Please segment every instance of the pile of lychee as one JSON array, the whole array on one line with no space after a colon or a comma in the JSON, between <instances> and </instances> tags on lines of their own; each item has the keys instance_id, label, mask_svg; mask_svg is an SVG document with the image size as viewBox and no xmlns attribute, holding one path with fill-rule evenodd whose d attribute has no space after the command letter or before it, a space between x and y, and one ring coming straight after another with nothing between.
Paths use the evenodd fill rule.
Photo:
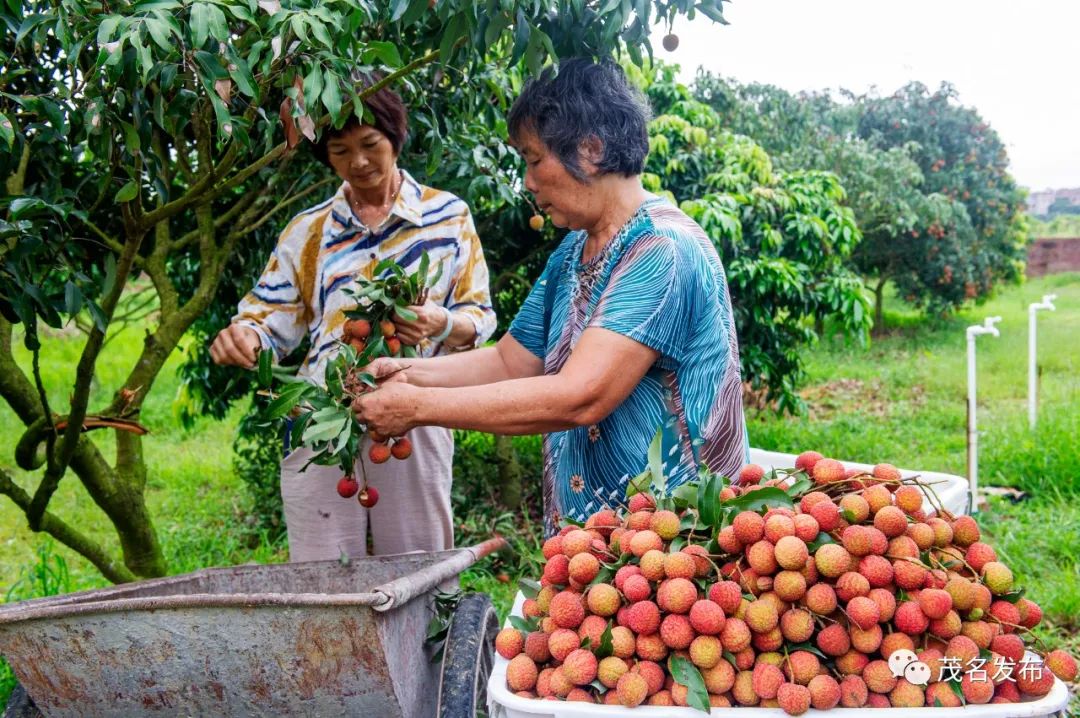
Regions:
<instances>
[{"instance_id":1,"label":"pile of lychee","mask_svg":"<svg viewBox=\"0 0 1080 718\"><path fill-rule=\"evenodd\" d=\"M1069 683L1077 679L1077 661L1063 650L1040 651L1031 631L1042 619L1042 608L1013 587L1013 574L982 538L977 522L969 516L952 516L935 500L934 488L883 463L868 472L846 469L841 463L808 451L798 457L796 471L768 474L756 464L744 467L737 482L718 491L723 519L702 531L694 506L671 496L631 495L627 506L595 512L582 527L569 525L543 544L544 567L538 590L522 604L523 617L497 635L496 651L507 660L507 687L521 697L627 706L779 707L792 715L838 707L911 707L1020 702L1048 695L1057 677ZM910 650L929 670L929 678L897 670L889 658ZM791 501L765 500L754 510L752 493L767 487L784 489Z\"/></svg>"}]
</instances>

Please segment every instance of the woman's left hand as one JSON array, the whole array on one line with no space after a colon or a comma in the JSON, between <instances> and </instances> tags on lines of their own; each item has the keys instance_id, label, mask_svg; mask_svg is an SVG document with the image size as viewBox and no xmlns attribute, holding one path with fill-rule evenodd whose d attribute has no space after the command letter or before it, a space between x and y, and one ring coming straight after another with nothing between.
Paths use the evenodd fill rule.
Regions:
<instances>
[{"instance_id":1,"label":"woman's left hand","mask_svg":"<svg viewBox=\"0 0 1080 718\"><path fill-rule=\"evenodd\" d=\"M441 334L446 328L447 317L441 306L429 300L422 305L412 305L407 308L417 315L415 322L407 320L398 315L394 316L393 321L397 328L397 335L403 344L415 346L423 339Z\"/></svg>"},{"instance_id":2,"label":"woman's left hand","mask_svg":"<svg viewBox=\"0 0 1080 718\"><path fill-rule=\"evenodd\" d=\"M351 405L359 421L365 424L369 430L386 437L394 437L401 436L417 425L416 419L421 389L402 381L390 381L383 384L377 389L356 398Z\"/></svg>"}]
</instances>

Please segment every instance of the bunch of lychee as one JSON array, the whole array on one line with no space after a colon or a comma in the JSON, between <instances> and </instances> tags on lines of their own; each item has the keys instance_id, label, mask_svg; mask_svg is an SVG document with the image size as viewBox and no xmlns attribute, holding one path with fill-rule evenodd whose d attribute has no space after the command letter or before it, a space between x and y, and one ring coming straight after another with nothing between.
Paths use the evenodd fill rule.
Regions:
<instances>
[{"instance_id":1,"label":"bunch of lychee","mask_svg":"<svg viewBox=\"0 0 1080 718\"><path fill-rule=\"evenodd\" d=\"M884 463L867 472L846 469L841 463L808 451L799 457L796 471L769 478L760 466L745 466L736 485L722 487L719 500L735 502L726 522L703 531L691 506L641 493L631 496L627 507L597 511L582 527L568 526L543 544L544 566L537 593L523 602L523 621L498 633L495 650L507 660L507 688L523 697L623 705L778 706L791 715L837 707L909 707L1018 702L1048 695L1056 679L1076 681L1077 661L1064 651L1035 651L1030 632L1043 618L1040 606L1014 589L1012 573L982 536L974 518L952 515L934 503L932 488ZM739 498L770 486L789 491L790 503L767 498L768 510L739 510ZM895 653L907 650L930 669L927 677L896 670ZM699 674L706 693L674 679L687 660Z\"/></svg>"},{"instance_id":2,"label":"bunch of lychee","mask_svg":"<svg viewBox=\"0 0 1080 718\"><path fill-rule=\"evenodd\" d=\"M373 328L372 322L364 318L354 318L346 321L343 326L342 341L349 344L358 354L364 351L372 334ZM397 335L397 328L393 321L385 319L374 324L384 341L388 356L401 356L402 341Z\"/></svg>"}]
</instances>

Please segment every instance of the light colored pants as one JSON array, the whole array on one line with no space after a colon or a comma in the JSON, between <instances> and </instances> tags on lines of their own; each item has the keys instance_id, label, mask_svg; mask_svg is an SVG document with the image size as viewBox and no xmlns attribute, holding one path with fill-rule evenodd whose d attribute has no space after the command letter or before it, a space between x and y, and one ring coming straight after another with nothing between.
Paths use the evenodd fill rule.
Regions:
<instances>
[{"instance_id":1,"label":"light colored pants","mask_svg":"<svg viewBox=\"0 0 1080 718\"><path fill-rule=\"evenodd\" d=\"M420 551L438 551L453 548L453 528L450 496L452 479L453 437L451 430L436 427L417 427L407 434L413 445L412 455L404 461L392 459L378 466L365 459L368 481L379 493L378 503L370 509L363 508L356 498L344 499L336 493L336 485L342 474L339 467L310 464L304 472L299 471L313 454L302 446L284 458L281 465L281 488L291 561L333 560L343 557L364 557L367 553L367 534L370 526L374 554L381 555ZM357 464L355 477L363 485L362 472Z\"/></svg>"}]
</instances>

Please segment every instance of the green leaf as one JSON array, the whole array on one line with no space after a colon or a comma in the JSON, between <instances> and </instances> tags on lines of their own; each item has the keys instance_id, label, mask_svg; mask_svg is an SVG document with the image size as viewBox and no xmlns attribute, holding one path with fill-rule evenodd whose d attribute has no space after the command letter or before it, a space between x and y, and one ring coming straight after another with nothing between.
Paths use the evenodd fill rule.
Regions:
<instances>
[{"instance_id":1,"label":"green leaf","mask_svg":"<svg viewBox=\"0 0 1080 718\"><path fill-rule=\"evenodd\" d=\"M265 388L270 388L272 381L273 351L270 349L264 349L260 351L258 359L258 377L259 385Z\"/></svg>"},{"instance_id":2,"label":"green leaf","mask_svg":"<svg viewBox=\"0 0 1080 718\"><path fill-rule=\"evenodd\" d=\"M808 551L812 554L823 545L835 542L831 536L822 530L815 539L807 544Z\"/></svg>"},{"instance_id":3,"label":"green leaf","mask_svg":"<svg viewBox=\"0 0 1080 718\"><path fill-rule=\"evenodd\" d=\"M281 418L291 411L307 392L315 388L307 382L298 382L296 383L288 384L281 390L280 394L269 403L263 415L266 420Z\"/></svg>"},{"instance_id":4,"label":"green leaf","mask_svg":"<svg viewBox=\"0 0 1080 718\"><path fill-rule=\"evenodd\" d=\"M688 688L687 700L690 706L709 715L711 709L707 689L698 667L682 656L674 656L670 662L672 673L675 680Z\"/></svg>"},{"instance_id":5,"label":"green leaf","mask_svg":"<svg viewBox=\"0 0 1080 718\"><path fill-rule=\"evenodd\" d=\"M259 98L259 94L257 85L249 65L246 60L233 52L230 52L230 64L233 66L228 69L230 77L235 81L240 92L252 98L257 102Z\"/></svg>"},{"instance_id":6,"label":"green leaf","mask_svg":"<svg viewBox=\"0 0 1080 718\"><path fill-rule=\"evenodd\" d=\"M204 82L208 87L208 91L211 95L216 96L212 88L213 80L229 79L229 73L219 60L219 56L202 50L197 50L194 54L196 62L202 72Z\"/></svg>"},{"instance_id":7,"label":"green leaf","mask_svg":"<svg viewBox=\"0 0 1080 718\"><path fill-rule=\"evenodd\" d=\"M397 46L393 43L385 41L372 41L368 43L368 48L373 56L388 66L395 68L399 67L403 64Z\"/></svg>"},{"instance_id":8,"label":"green leaf","mask_svg":"<svg viewBox=\"0 0 1080 718\"><path fill-rule=\"evenodd\" d=\"M342 102L339 79L335 73L327 72L325 79L325 84L321 96L323 104L334 120L337 120L341 110Z\"/></svg>"},{"instance_id":9,"label":"green leaf","mask_svg":"<svg viewBox=\"0 0 1080 718\"><path fill-rule=\"evenodd\" d=\"M65 311L68 315L73 316L77 314L81 308L83 300L82 294L79 288L75 283L68 281L65 285Z\"/></svg>"},{"instance_id":10,"label":"green leaf","mask_svg":"<svg viewBox=\"0 0 1080 718\"><path fill-rule=\"evenodd\" d=\"M305 444L314 444L325 441L338 435L348 420L348 416L324 421L320 421L314 417L311 424L304 433L302 439Z\"/></svg>"},{"instance_id":11,"label":"green leaf","mask_svg":"<svg viewBox=\"0 0 1080 718\"><path fill-rule=\"evenodd\" d=\"M210 16L208 6L204 3L199 2L192 5L190 11L190 20L193 44L197 48L201 48L205 43L209 35Z\"/></svg>"},{"instance_id":12,"label":"green leaf","mask_svg":"<svg viewBox=\"0 0 1080 718\"><path fill-rule=\"evenodd\" d=\"M651 475L651 488L655 496L662 496L666 491L666 478L663 471L663 464L661 452L662 446L663 429L660 426L657 430L653 438L648 451L647 458L648 464Z\"/></svg>"},{"instance_id":13,"label":"green leaf","mask_svg":"<svg viewBox=\"0 0 1080 718\"><path fill-rule=\"evenodd\" d=\"M404 14L409 7L409 0L395 0L391 8L391 21L396 22L401 19Z\"/></svg>"},{"instance_id":14,"label":"green leaf","mask_svg":"<svg viewBox=\"0 0 1080 718\"><path fill-rule=\"evenodd\" d=\"M99 22L97 33L97 44L101 46L109 42L113 34L123 19L121 15L110 15Z\"/></svg>"},{"instance_id":15,"label":"green leaf","mask_svg":"<svg viewBox=\"0 0 1080 718\"><path fill-rule=\"evenodd\" d=\"M173 51L177 48L171 41L169 25L163 21L155 18L145 18L144 24L151 38L159 48L168 53Z\"/></svg>"},{"instance_id":16,"label":"green leaf","mask_svg":"<svg viewBox=\"0 0 1080 718\"><path fill-rule=\"evenodd\" d=\"M116 194L113 199L117 202L128 202L134 199L138 193L138 185L133 181L128 181Z\"/></svg>"},{"instance_id":17,"label":"green leaf","mask_svg":"<svg viewBox=\"0 0 1080 718\"><path fill-rule=\"evenodd\" d=\"M599 645L594 652L598 659L602 659L611 656L613 652L612 623L608 621L607 625L601 636Z\"/></svg>"},{"instance_id":18,"label":"green leaf","mask_svg":"<svg viewBox=\"0 0 1080 718\"><path fill-rule=\"evenodd\" d=\"M208 9L209 13L209 22L210 34L218 41L224 43L228 42L230 38L227 22L224 14L220 8L215 5L209 5Z\"/></svg>"},{"instance_id":19,"label":"green leaf","mask_svg":"<svg viewBox=\"0 0 1080 718\"><path fill-rule=\"evenodd\" d=\"M536 598L541 588L540 584L533 580L525 578L521 578L518 583L520 591L528 598Z\"/></svg>"},{"instance_id":20,"label":"green leaf","mask_svg":"<svg viewBox=\"0 0 1080 718\"><path fill-rule=\"evenodd\" d=\"M14 145L15 134L14 125L10 117L5 114L0 114L0 139L6 147L10 149Z\"/></svg>"},{"instance_id":21,"label":"green leaf","mask_svg":"<svg viewBox=\"0 0 1080 718\"><path fill-rule=\"evenodd\" d=\"M509 621L512 627L526 634L534 631L535 627L531 625L530 620L517 616L510 616Z\"/></svg>"},{"instance_id":22,"label":"green leaf","mask_svg":"<svg viewBox=\"0 0 1080 718\"><path fill-rule=\"evenodd\" d=\"M414 322L418 320L418 316L416 312L406 307L397 307L395 310L395 314L405 320L410 322Z\"/></svg>"},{"instance_id":23,"label":"green leaf","mask_svg":"<svg viewBox=\"0 0 1080 718\"><path fill-rule=\"evenodd\" d=\"M790 496L784 491L775 487L765 487L726 501L724 505L740 510L759 511L764 508L771 507L783 507L792 508L794 504Z\"/></svg>"}]
</instances>

